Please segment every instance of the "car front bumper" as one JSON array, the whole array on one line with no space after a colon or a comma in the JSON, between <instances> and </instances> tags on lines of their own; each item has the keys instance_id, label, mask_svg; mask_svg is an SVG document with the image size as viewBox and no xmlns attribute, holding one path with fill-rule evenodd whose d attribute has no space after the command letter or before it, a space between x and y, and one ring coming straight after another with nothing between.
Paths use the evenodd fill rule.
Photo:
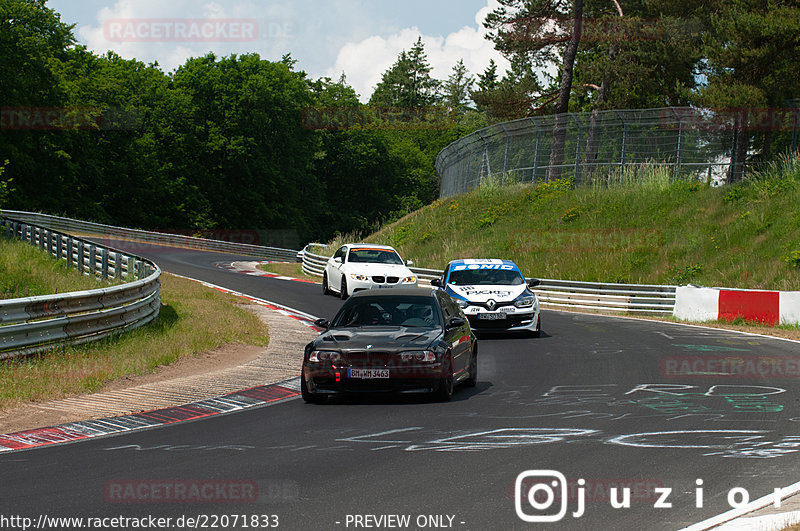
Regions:
<instances>
[{"instance_id":1,"label":"car front bumper","mask_svg":"<svg viewBox=\"0 0 800 531\"><path fill-rule=\"evenodd\" d=\"M465 313L472 329L476 331L483 332L497 331L498 332L509 331L536 332L539 328L539 312L538 308L532 311L516 311L512 313L507 313L505 319L484 319L478 316L481 314L495 314L504 313L502 307L496 311L490 312L483 309L475 313Z\"/></svg>"},{"instance_id":2,"label":"car front bumper","mask_svg":"<svg viewBox=\"0 0 800 531\"><path fill-rule=\"evenodd\" d=\"M437 390L442 376L442 366L440 362L421 365L413 364L391 367L377 367L363 366L339 367L323 363L307 363L303 367L303 377L310 393L329 394L369 392L391 392L400 393L431 392ZM348 369L370 369L389 370L389 378L358 378L350 377Z\"/></svg>"},{"instance_id":3,"label":"car front bumper","mask_svg":"<svg viewBox=\"0 0 800 531\"><path fill-rule=\"evenodd\" d=\"M354 293L360 291L374 289L390 289L394 288L417 287L419 283L416 281L412 283L399 281L395 283L382 282L375 282L370 278L366 280L360 280L349 278L347 281L348 289L350 293Z\"/></svg>"}]
</instances>

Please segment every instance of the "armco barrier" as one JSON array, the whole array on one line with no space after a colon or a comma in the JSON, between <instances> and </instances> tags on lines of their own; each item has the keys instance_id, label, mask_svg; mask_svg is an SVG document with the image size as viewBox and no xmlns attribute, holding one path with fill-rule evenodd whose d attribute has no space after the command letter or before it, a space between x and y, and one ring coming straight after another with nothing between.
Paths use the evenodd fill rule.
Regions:
<instances>
[{"instance_id":1,"label":"armco barrier","mask_svg":"<svg viewBox=\"0 0 800 531\"><path fill-rule=\"evenodd\" d=\"M545 279L541 279L541 284L534 290L544 307L562 308L575 308L632 313L672 313L675 305L675 286L617 284ZM303 256L303 271L308 275L322 276L328 257L311 253L306 251ZM421 280L428 281L441 276L444 271L411 267L412 272L416 273Z\"/></svg>"},{"instance_id":2,"label":"armco barrier","mask_svg":"<svg viewBox=\"0 0 800 531\"><path fill-rule=\"evenodd\" d=\"M772 325L781 324L800 324L800 291L786 292L755 290L746 290L722 288L708 288L696 286L686 286L677 288L674 315L680 319L694 321L732 320L740 318Z\"/></svg>"},{"instance_id":3,"label":"armco barrier","mask_svg":"<svg viewBox=\"0 0 800 531\"><path fill-rule=\"evenodd\" d=\"M136 256L99 245L43 227L8 218L5 211L0 221L0 228L5 235L26 241L63 260L83 274L128 281L122 284L95 290L4 300L0 300L0 360L38 352L62 345L83 343L104 338L110 335L141 326L156 318L160 310L160 270L156 264Z\"/></svg>"},{"instance_id":4,"label":"armco barrier","mask_svg":"<svg viewBox=\"0 0 800 531\"><path fill-rule=\"evenodd\" d=\"M7 210L3 210L3 215L26 223L40 226L67 233L75 233L105 237L124 239L142 243L168 245L193 249L248 255L262 257L269 260L283 260L294 261L298 251L287 249L239 243L234 243L188 236L144 231L101 224L42 214Z\"/></svg>"}]
</instances>

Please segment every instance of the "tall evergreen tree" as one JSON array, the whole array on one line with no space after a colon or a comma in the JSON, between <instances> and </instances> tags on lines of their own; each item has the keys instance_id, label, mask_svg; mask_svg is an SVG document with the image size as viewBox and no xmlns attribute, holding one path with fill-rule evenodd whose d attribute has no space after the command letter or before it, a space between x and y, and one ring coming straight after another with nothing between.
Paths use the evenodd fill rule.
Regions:
<instances>
[{"instance_id":1,"label":"tall evergreen tree","mask_svg":"<svg viewBox=\"0 0 800 531\"><path fill-rule=\"evenodd\" d=\"M742 179L745 160L749 146L748 118L746 109L785 107L787 100L800 94L800 6L795 2L752 0L720 0L710 14L710 27L703 38L704 50L707 61L705 71L708 82L700 91L698 100L702 103L713 108L745 110L738 114L735 124L735 149L729 176L730 182ZM769 157L774 132L768 127L762 134L761 154Z\"/></svg>"},{"instance_id":2,"label":"tall evergreen tree","mask_svg":"<svg viewBox=\"0 0 800 531\"><path fill-rule=\"evenodd\" d=\"M469 107L469 101L472 88L474 84L474 77L469 74L461 58L453 68L453 71L446 81L442 84L442 103L448 108L450 112L459 115L464 113Z\"/></svg>"},{"instance_id":3,"label":"tall evergreen tree","mask_svg":"<svg viewBox=\"0 0 800 531\"><path fill-rule=\"evenodd\" d=\"M381 82L377 86L370 99L370 103L374 105L410 107L421 107L435 104L439 99L439 91L441 83L430 76L431 67L428 63L421 38L420 36L409 52L403 50L394 64L382 76Z\"/></svg>"}]
</instances>

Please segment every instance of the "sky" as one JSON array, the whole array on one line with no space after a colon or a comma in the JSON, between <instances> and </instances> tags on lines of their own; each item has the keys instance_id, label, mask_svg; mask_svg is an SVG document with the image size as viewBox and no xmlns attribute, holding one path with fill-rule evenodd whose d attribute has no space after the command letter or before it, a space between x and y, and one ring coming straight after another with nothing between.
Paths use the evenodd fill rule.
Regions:
<instances>
[{"instance_id":1,"label":"sky","mask_svg":"<svg viewBox=\"0 0 800 531\"><path fill-rule=\"evenodd\" d=\"M482 73L493 58L502 73L509 64L484 37L482 22L489 11L499 4L495 0L307 0L49 0L47 6L61 14L63 23L75 24L74 33L78 41L100 55L111 49L124 58L158 63L163 71L172 71L190 58L213 52L219 56L257 52L263 59L276 61L289 52L297 62L295 68L304 71L313 79L325 76L336 80L343 73L364 101L368 100L383 72L392 66L401 51L410 49L418 37L422 37L433 78L445 80L458 60L462 58L470 74Z\"/></svg>"}]
</instances>

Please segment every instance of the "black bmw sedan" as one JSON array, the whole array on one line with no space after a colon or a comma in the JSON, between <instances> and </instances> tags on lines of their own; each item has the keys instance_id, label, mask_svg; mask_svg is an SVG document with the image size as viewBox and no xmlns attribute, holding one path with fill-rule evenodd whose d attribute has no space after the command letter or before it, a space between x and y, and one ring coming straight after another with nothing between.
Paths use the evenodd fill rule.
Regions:
<instances>
[{"instance_id":1,"label":"black bmw sedan","mask_svg":"<svg viewBox=\"0 0 800 531\"><path fill-rule=\"evenodd\" d=\"M477 379L477 341L460 307L444 291L427 288L398 288L390 290L372 290L355 293L341 308L331 322L321 318L315 324L327 330L305 347L301 383L302 398L307 402L318 402L328 395L349 392L429 392L444 401L451 399L456 384L475 386Z\"/></svg>"}]
</instances>

